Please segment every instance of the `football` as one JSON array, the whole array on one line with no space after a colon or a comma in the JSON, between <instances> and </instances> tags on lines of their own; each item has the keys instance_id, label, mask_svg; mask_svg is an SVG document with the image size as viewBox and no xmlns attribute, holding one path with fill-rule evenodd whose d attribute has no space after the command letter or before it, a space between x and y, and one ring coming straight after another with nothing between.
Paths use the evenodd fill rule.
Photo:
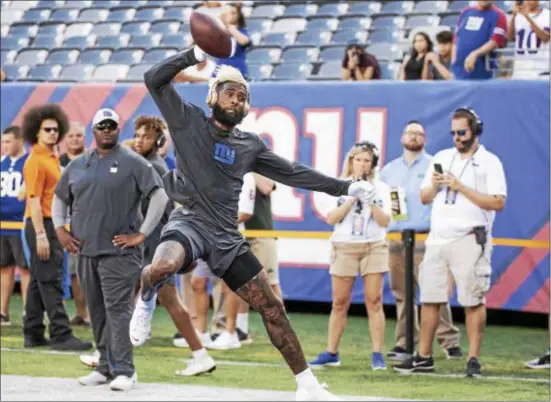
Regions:
<instances>
[{"instance_id":1,"label":"football","mask_svg":"<svg viewBox=\"0 0 551 402\"><path fill-rule=\"evenodd\" d=\"M213 57L220 58L228 58L231 54L231 35L221 20L199 12L193 12L190 19L190 26L191 34L196 45L200 47L203 51Z\"/></svg>"}]
</instances>

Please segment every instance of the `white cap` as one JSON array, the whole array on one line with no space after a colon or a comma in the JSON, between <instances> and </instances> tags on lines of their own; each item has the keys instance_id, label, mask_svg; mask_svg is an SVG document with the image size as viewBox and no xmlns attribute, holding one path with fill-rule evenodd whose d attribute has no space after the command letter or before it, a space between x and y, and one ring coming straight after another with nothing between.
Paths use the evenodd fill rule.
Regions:
<instances>
[{"instance_id":1,"label":"white cap","mask_svg":"<svg viewBox=\"0 0 551 402\"><path fill-rule=\"evenodd\" d=\"M100 109L94 116L92 124L95 125L101 122L106 120L110 120L114 121L118 124L120 120L118 115L114 110L107 108L103 108L105 109Z\"/></svg>"}]
</instances>

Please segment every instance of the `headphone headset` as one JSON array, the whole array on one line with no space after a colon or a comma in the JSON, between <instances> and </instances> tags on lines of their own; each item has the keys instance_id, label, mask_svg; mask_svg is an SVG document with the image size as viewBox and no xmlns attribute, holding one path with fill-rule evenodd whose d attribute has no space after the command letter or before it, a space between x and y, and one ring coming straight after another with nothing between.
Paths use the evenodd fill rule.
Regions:
<instances>
[{"instance_id":1,"label":"headphone headset","mask_svg":"<svg viewBox=\"0 0 551 402\"><path fill-rule=\"evenodd\" d=\"M483 129L483 121L482 121L474 110L470 108L462 107L464 108L459 108L454 111L454 115L455 114L459 112L465 112L470 116L469 118L469 122L470 128L474 135L478 136L482 135Z\"/></svg>"},{"instance_id":2,"label":"headphone headset","mask_svg":"<svg viewBox=\"0 0 551 402\"><path fill-rule=\"evenodd\" d=\"M355 144L355 147L360 147L368 149L372 153L373 157L372 164L372 169L373 169L378 165L379 157L379 152L377 146L369 141L365 140Z\"/></svg>"},{"instance_id":3,"label":"headphone headset","mask_svg":"<svg viewBox=\"0 0 551 402\"><path fill-rule=\"evenodd\" d=\"M158 132L158 137L156 142L157 148L157 149L161 148L165 145L166 141L166 136L164 131L162 129L159 134Z\"/></svg>"}]
</instances>

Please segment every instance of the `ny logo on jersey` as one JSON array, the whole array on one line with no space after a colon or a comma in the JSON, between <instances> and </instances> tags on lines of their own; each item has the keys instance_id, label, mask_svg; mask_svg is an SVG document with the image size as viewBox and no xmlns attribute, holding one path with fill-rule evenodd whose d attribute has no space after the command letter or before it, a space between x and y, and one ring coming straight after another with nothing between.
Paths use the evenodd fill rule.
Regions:
<instances>
[{"instance_id":1,"label":"ny logo on jersey","mask_svg":"<svg viewBox=\"0 0 551 402\"><path fill-rule=\"evenodd\" d=\"M235 163L235 158L236 154L235 150L227 145L220 143L215 143L214 155L214 159L220 162L225 164L232 165Z\"/></svg>"},{"instance_id":2,"label":"ny logo on jersey","mask_svg":"<svg viewBox=\"0 0 551 402\"><path fill-rule=\"evenodd\" d=\"M484 21L484 17L473 16L469 16L465 26L465 29L471 31L479 31Z\"/></svg>"}]
</instances>

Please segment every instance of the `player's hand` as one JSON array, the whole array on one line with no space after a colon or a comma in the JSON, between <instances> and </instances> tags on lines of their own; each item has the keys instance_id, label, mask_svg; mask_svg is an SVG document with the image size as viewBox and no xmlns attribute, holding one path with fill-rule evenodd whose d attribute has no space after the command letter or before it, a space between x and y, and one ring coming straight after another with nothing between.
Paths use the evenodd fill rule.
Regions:
<instances>
[{"instance_id":1,"label":"player's hand","mask_svg":"<svg viewBox=\"0 0 551 402\"><path fill-rule=\"evenodd\" d=\"M47 239L44 234L42 237L37 237L36 241L37 253L38 258L42 261L48 261L50 257L50 245L48 239Z\"/></svg>"},{"instance_id":2,"label":"player's hand","mask_svg":"<svg viewBox=\"0 0 551 402\"><path fill-rule=\"evenodd\" d=\"M363 202L368 202L374 198L375 192L374 186L370 182L366 181L357 181L350 184L348 191L348 195L357 198Z\"/></svg>"},{"instance_id":3,"label":"player's hand","mask_svg":"<svg viewBox=\"0 0 551 402\"><path fill-rule=\"evenodd\" d=\"M462 189L463 185L459 179L449 172L444 178L442 182L442 185L448 186L451 190L455 191L459 191Z\"/></svg>"},{"instance_id":4,"label":"player's hand","mask_svg":"<svg viewBox=\"0 0 551 402\"><path fill-rule=\"evenodd\" d=\"M76 239L68 232L66 228L62 227L58 227L56 230L56 234L59 241L65 250L71 254L75 255L79 252L80 248L80 242Z\"/></svg>"},{"instance_id":5,"label":"player's hand","mask_svg":"<svg viewBox=\"0 0 551 402\"><path fill-rule=\"evenodd\" d=\"M467 57L464 62L464 67L466 71L470 73L470 72L474 71L475 66L477 58L477 55L474 53L476 52L471 52Z\"/></svg>"},{"instance_id":6,"label":"player's hand","mask_svg":"<svg viewBox=\"0 0 551 402\"><path fill-rule=\"evenodd\" d=\"M143 233L135 233L131 234L127 234L115 235L113 239L113 244L117 247L123 249L133 247L140 245L144 242L146 237Z\"/></svg>"}]
</instances>

